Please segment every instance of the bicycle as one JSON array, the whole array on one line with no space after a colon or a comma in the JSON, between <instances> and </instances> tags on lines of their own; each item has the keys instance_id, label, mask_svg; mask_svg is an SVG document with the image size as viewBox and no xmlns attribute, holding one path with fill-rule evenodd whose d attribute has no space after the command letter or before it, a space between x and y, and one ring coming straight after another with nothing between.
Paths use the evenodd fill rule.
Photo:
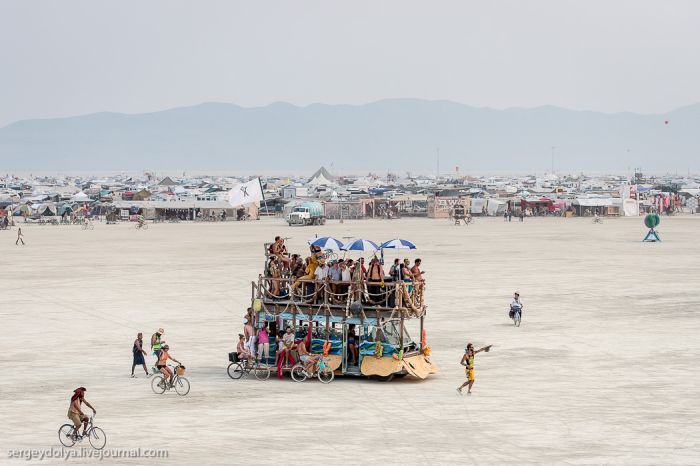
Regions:
<instances>
[{"instance_id":1,"label":"bicycle","mask_svg":"<svg viewBox=\"0 0 700 466\"><path fill-rule=\"evenodd\" d=\"M190 390L190 381L184 377L185 367L181 365L175 366L167 365L173 369L173 376L170 383L166 382L164 374L156 375L152 378L151 387L154 393L158 394L162 394L167 390L174 388L176 392L179 396L184 396L188 394Z\"/></svg>"},{"instance_id":2,"label":"bicycle","mask_svg":"<svg viewBox=\"0 0 700 466\"><path fill-rule=\"evenodd\" d=\"M513 320L515 326L519 328L521 321L521 316L522 310L519 308L514 308L516 309L511 308L509 317Z\"/></svg>"},{"instance_id":3,"label":"bicycle","mask_svg":"<svg viewBox=\"0 0 700 466\"><path fill-rule=\"evenodd\" d=\"M94 230L94 225L91 223L93 222L86 222L82 224L82 229L85 230Z\"/></svg>"},{"instance_id":4,"label":"bicycle","mask_svg":"<svg viewBox=\"0 0 700 466\"><path fill-rule=\"evenodd\" d=\"M144 222L143 223L139 222L137 224L136 222L135 229L137 230L141 229L143 230L147 230L149 225Z\"/></svg>"},{"instance_id":5,"label":"bicycle","mask_svg":"<svg viewBox=\"0 0 700 466\"><path fill-rule=\"evenodd\" d=\"M237 380L246 375L250 374L252 372L257 380L267 380L271 374L271 368L267 365L263 365L257 361L251 364L249 360L240 360L236 353L231 353L229 358L231 362L227 368L227 373L231 379Z\"/></svg>"},{"instance_id":6,"label":"bicycle","mask_svg":"<svg viewBox=\"0 0 700 466\"><path fill-rule=\"evenodd\" d=\"M327 384L334 380L334 372L329 365L329 362L327 358L321 357L316 365L314 365L314 371L310 374L305 370L305 366L303 362L299 362L291 368L291 378L297 382L303 382L308 378L317 377L320 382Z\"/></svg>"},{"instance_id":7,"label":"bicycle","mask_svg":"<svg viewBox=\"0 0 700 466\"><path fill-rule=\"evenodd\" d=\"M330 249L325 249L324 252L323 256L326 261L333 261L338 260L339 257L337 253Z\"/></svg>"},{"instance_id":8,"label":"bicycle","mask_svg":"<svg viewBox=\"0 0 700 466\"><path fill-rule=\"evenodd\" d=\"M106 434L101 428L94 426L93 421L97 414L93 414L89 419L88 427L84 435L80 435L79 432L80 426L76 429L73 424L65 424L60 427L58 432L59 440L64 447L72 447L77 442L81 442L87 436L90 444L93 448L99 450L103 449L106 444Z\"/></svg>"}]
</instances>

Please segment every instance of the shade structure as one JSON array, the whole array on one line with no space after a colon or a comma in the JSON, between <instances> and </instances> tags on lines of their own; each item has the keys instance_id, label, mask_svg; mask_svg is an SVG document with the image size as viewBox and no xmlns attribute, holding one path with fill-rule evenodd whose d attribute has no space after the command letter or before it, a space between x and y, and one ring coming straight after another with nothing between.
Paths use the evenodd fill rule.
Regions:
<instances>
[{"instance_id":1,"label":"shade structure","mask_svg":"<svg viewBox=\"0 0 700 466\"><path fill-rule=\"evenodd\" d=\"M380 245L380 249L417 249L417 246L412 242L408 240L402 239L395 239L384 242Z\"/></svg>"},{"instance_id":2,"label":"shade structure","mask_svg":"<svg viewBox=\"0 0 700 466\"><path fill-rule=\"evenodd\" d=\"M357 239L349 242L344 245L341 249L347 251L375 251L379 250L379 246L372 241L363 239Z\"/></svg>"},{"instance_id":3,"label":"shade structure","mask_svg":"<svg viewBox=\"0 0 700 466\"><path fill-rule=\"evenodd\" d=\"M344 246L343 242L337 239L332 237L327 236L323 237L315 238L310 244L313 246L317 246L323 249L332 250L341 250Z\"/></svg>"}]
</instances>

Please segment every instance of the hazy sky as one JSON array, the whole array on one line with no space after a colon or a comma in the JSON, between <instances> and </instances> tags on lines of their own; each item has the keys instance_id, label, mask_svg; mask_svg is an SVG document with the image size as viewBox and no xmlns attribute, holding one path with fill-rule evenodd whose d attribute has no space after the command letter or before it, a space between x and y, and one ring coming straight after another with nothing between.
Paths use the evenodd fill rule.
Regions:
<instances>
[{"instance_id":1,"label":"hazy sky","mask_svg":"<svg viewBox=\"0 0 700 466\"><path fill-rule=\"evenodd\" d=\"M18 119L65 116L101 111L136 113L210 101L225 101L252 107L282 100L301 105L317 102L358 104L385 98L404 97L452 100L472 105L494 107L556 105L570 108L606 111L662 112L700 101L700 0L526 0L390 1L382 0L190 1L0 0L0 127Z\"/></svg>"}]
</instances>

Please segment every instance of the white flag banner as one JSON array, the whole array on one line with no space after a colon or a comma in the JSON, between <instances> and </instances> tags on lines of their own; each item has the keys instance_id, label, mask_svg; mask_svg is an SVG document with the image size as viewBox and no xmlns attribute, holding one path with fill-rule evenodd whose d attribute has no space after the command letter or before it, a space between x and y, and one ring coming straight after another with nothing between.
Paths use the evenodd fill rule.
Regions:
<instances>
[{"instance_id":1,"label":"white flag banner","mask_svg":"<svg viewBox=\"0 0 700 466\"><path fill-rule=\"evenodd\" d=\"M234 187L228 192L227 200L232 207L237 207L260 202L263 198L263 194L259 177L252 180Z\"/></svg>"}]
</instances>

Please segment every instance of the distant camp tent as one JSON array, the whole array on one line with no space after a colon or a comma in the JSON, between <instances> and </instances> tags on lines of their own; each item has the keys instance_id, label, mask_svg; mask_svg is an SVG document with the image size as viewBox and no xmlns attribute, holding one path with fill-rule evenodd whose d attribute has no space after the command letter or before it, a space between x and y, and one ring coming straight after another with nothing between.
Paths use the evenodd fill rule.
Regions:
<instances>
[{"instance_id":1,"label":"distant camp tent","mask_svg":"<svg viewBox=\"0 0 700 466\"><path fill-rule=\"evenodd\" d=\"M84 192L80 191L71 197L71 201L76 202L90 202L91 198L86 194Z\"/></svg>"},{"instance_id":2,"label":"distant camp tent","mask_svg":"<svg viewBox=\"0 0 700 466\"><path fill-rule=\"evenodd\" d=\"M68 204L60 204L57 208L57 215L61 216L66 215L70 215L73 211L72 207Z\"/></svg>"},{"instance_id":3,"label":"distant camp tent","mask_svg":"<svg viewBox=\"0 0 700 466\"><path fill-rule=\"evenodd\" d=\"M166 176L162 181L157 184L160 186L175 186L179 184L175 182L171 179L171 178Z\"/></svg>"},{"instance_id":4,"label":"distant camp tent","mask_svg":"<svg viewBox=\"0 0 700 466\"><path fill-rule=\"evenodd\" d=\"M334 184L335 177L328 172L325 167L322 167L312 175L308 180L308 184L314 186L326 186Z\"/></svg>"},{"instance_id":5,"label":"distant camp tent","mask_svg":"<svg viewBox=\"0 0 700 466\"><path fill-rule=\"evenodd\" d=\"M53 206L48 204L39 204L34 207L34 211L36 215L45 216L55 216L56 212Z\"/></svg>"},{"instance_id":6,"label":"distant camp tent","mask_svg":"<svg viewBox=\"0 0 700 466\"><path fill-rule=\"evenodd\" d=\"M151 197L152 193L149 190L143 189L142 190L138 192L133 196L132 200L136 201L140 201L147 200Z\"/></svg>"}]
</instances>

